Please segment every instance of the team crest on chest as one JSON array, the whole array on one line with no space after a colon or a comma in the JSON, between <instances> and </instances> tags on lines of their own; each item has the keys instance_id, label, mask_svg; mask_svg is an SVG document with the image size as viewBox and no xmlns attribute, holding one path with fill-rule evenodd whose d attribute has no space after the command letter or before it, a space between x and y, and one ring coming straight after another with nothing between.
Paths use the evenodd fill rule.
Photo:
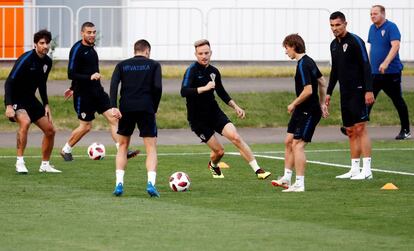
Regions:
<instances>
[{"instance_id":1,"label":"team crest on chest","mask_svg":"<svg viewBox=\"0 0 414 251\"><path fill-rule=\"evenodd\" d=\"M86 113L82 112L81 115L81 116L84 120L86 116Z\"/></svg>"},{"instance_id":2,"label":"team crest on chest","mask_svg":"<svg viewBox=\"0 0 414 251\"><path fill-rule=\"evenodd\" d=\"M44 74L45 72L46 74L46 72L48 68L49 67L45 64L43 67Z\"/></svg>"},{"instance_id":3,"label":"team crest on chest","mask_svg":"<svg viewBox=\"0 0 414 251\"><path fill-rule=\"evenodd\" d=\"M383 38L386 32L385 30L381 30L381 34Z\"/></svg>"},{"instance_id":4,"label":"team crest on chest","mask_svg":"<svg viewBox=\"0 0 414 251\"><path fill-rule=\"evenodd\" d=\"M343 50L345 53L348 47L348 44L346 43L344 44L343 45Z\"/></svg>"}]
</instances>

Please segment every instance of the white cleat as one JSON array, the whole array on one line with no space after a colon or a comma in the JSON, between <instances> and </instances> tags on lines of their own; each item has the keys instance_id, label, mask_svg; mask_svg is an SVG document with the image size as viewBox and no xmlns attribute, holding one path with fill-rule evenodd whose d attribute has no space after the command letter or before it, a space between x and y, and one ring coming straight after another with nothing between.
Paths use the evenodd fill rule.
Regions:
<instances>
[{"instance_id":1,"label":"white cleat","mask_svg":"<svg viewBox=\"0 0 414 251\"><path fill-rule=\"evenodd\" d=\"M305 192L305 187L303 186L301 186L296 183L293 184L293 185L288 188L284 190L281 191L283 192Z\"/></svg>"},{"instance_id":2,"label":"white cleat","mask_svg":"<svg viewBox=\"0 0 414 251\"><path fill-rule=\"evenodd\" d=\"M61 173L61 171L54 168L54 166L50 165L45 165L47 166L41 165L39 169L39 172L54 173Z\"/></svg>"},{"instance_id":3,"label":"white cleat","mask_svg":"<svg viewBox=\"0 0 414 251\"><path fill-rule=\"evenodd\" d=\"M357 175L350 178L352 180L368 180L373 179L373 175L371 171L367 172L363 172L365 171L362 172Z\"/></svg>"},{"instance_id":4,"label":"white cleat","mask_svg":"<svg viewBox=\"0 0 414 251\"><path fill-rule=\"evenodd\" d=\"M26 174L28 173L28 169L26 167L24 162L22 163L16 163L15 168L16 166L16 172L20 174Z\"/></svg>"},{"instance_id":5,"label":"white cleat","mask_svg":"<svg viewBox=\"0 0 414 251\"><path fill-rule=\"evenodd\" d=\"M271 184L276 187L281 187L287 189L288 189L291 184L291 181L288 179L284 179L286 178L282 177L277 180L273 180L272 179Z\"/></svg>"},{"instance_id":6,"label":"white cleat","mask_svg":"<svg viewBox=\"0 0 414 251\"><path fill-rule=\"evenodd\" d=\"M357 176L361 173L358 171L354 171L352 170L344 174L336 176L337 179L349 179L353 177Z\"/></svg>"}]
</instances>

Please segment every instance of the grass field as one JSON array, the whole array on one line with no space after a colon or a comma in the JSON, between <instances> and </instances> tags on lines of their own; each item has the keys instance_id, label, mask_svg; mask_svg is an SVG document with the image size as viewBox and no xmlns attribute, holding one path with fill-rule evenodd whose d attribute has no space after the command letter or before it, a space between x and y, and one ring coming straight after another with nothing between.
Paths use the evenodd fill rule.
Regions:
<instances>
[{"instance_id":1,"label":"grass field","mask_svg":"<svg viewBox=\"0 0 414 251\"><path fill-rule=\"evenodd\" d=\"M15 149L0 149L0 250L383 250L414 250L414 176L375 171L373 181L334 180L335 175L343 173L346 169L332 165L349 165L348 144L341 143L311 143L307 149L308 160L325 162L321 164L308 163L306 180L306 193L286 194L270 186L270 180L258 181L252 171L239 156L228 154L222 159L231 166L224 170L225 180L213 180L207 169L208 154L206 146L159 146L158 188L161 194L161 198L149 198L145 191L146 174L143 155L130 161L125 179L125 195L119 199L111 195L114 185L114 149L108 149L108 155L103 161L93 161L86 158L86 148L78 147L74 152L76 159L71 163L65 163L57 156L52 157L53 163L64 172L60 174L39 174L37 169L40 162L39 149L28 149L26 160L30 173L26 175L16 175L14 171ZM414 142L376 141L373 145L373 168L384 170L414 173ZM282 173L283 163L280 159L283 155L283 144L253 145L259 164L273 172L273 179ZM191 191L183 193L174 193L169 189L167 180L170 174L179 170L187 172L192 180ZM379 189L387 182L392 182L401 189L395 191L384 191ZM226 146L227 152L235 152L234 148Z\"/></svg>"}]
</instances>

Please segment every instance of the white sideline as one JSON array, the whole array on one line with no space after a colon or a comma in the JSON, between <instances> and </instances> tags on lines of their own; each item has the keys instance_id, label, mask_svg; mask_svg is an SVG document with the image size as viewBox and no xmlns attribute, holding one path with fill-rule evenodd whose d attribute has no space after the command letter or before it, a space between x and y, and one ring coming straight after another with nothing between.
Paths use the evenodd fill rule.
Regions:
<instances>
[{"instance_id":1,"label":"white sideline","mask_svg":"<svg viewBox=\"0 0 414 251\"><path fill-rule=\"evenodd\" d=\"M345 168L349 168L352 166L319 161L306 160L309 163L327 166ZM201 152L199 153L158 153L158 156L175 156L196 155L209 155L209 152ZM414 173L397 171L388 170L380 169L373 168L372 171L395 174L403 175L414 176ZM410 151L414 150L414 148L380 148L372 150L379 151L389 151L393 150L404 151ZM333 152L350 151L346 149L330 149L328 150L311 150L305 152ZM282 157L273 156L258 154L254 154L255 157L263 158L281 160L285 159ZM240 152L226 152L227 155L233 155L240 156ZM263 151L262 153L285 153L282 151ZM0 154L0 159L15 158L17 156L1 156ZM75 155L72 157L79 158L87 158L86 154L84 155ZM40 158L40 156L25 156L25 158ZM105 156L112 157L117 156L113 154L108 154ZM60 157L60 155L55 155L52 157ZM139 155L145 155L144 153ZM254 153L259 153L258 151Z\"/></svg>"}]
</instances>

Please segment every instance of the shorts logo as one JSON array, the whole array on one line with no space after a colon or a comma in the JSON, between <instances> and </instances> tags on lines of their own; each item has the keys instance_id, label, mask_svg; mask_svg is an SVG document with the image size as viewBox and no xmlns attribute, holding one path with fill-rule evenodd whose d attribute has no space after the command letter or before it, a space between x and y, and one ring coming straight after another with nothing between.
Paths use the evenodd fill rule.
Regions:
<instances>
[{"instance_id":1,"label":"shorts logo","mask_svg":"<svg viewBox=\"0 0 414 251\"><path fill-rule=\"evenodd\" d=\"M385 30L381 30L381 34L383 38L384 36L386 31Z\"/></svg>"},{"instance_id":2,"label":"shorts logo","mask_svg":"<svg viewBox=\"0 0 414 251\"><path fill-rule=\"evenodd\" d=\"M348 45L346 42L343 46L343 50L345 53L348 47Z\"/></svg>"},{"instance_id":3,"label":"shorts logo","mask_svg":"<svg viewBox=\"0 0 414 251\"><path fill-rule=\"evenodd\" d=\"M44 74L45 72L46 74L46 72L48 68L49 67L45 64L43 67Z\"/></svg>"},{"instance_id":4,"label":"shorts logo","mask_svg":"<svg viewBox=\"0 0 414 251\"><path fill-rule=\"evenodd\" d=\"M206 139L204 134L200 134L200 138L205 141Z\"/></svg>"},{"instance_id":5,"label":"shorts logo","mask_svg":"<svg viewBox=\"0 0 414 251\"><path fill-rule=\"evenodd\" d=\"M86 113L83 112L82 114L81 112L81 116L84 120L86 116Z\"/></svg>"},{"instance_id":6,"label":"shorts logo","mask_svg":"<svg viewBox=\"0 0 414 251\"><path fill-rule=\"evenodd\" d=\"M14 110L18 109L17 108L17 104L14 104L13 107Z\"/></svg>"}]
</instances>

